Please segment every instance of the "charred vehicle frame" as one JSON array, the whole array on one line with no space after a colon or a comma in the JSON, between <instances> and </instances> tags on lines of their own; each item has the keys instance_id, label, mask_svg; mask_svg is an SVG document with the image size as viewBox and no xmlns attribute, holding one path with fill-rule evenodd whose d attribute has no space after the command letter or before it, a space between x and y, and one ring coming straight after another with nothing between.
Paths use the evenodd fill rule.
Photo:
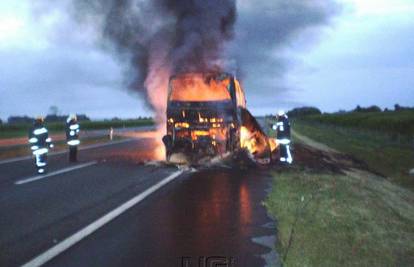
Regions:
<instances>
[{"instance_id":1,"label":"charred vehicle frame","mask_svg":"<svg viewBox=\"0 0 414 267\"><path fill-rule=\"evenodd\" d=\"M235 77L226 73L185 73L170 77L168 92L166 134L163 139L166 149L167 161L172 154L181 152L190 155L213 155L220 154L240 148L240 128L242 125L242 111L246 106L246 102L243 90Z\"/></svg>"}]
</instances>

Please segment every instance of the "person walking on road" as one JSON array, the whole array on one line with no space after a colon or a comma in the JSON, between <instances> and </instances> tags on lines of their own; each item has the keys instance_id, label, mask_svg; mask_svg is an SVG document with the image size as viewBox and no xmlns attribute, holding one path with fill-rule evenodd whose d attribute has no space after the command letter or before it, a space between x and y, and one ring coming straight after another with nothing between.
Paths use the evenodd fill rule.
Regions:
<instances>
[{"instance_id":1,"label":"person walking on road","mask_svg":"<svg viewBox=\"0 0 414 267\"><path fill-rule=\"evenodd\" d=\"M35 119L33 127L29 130L29 144L30 142L32 152L34 156L36 168L38 173L42 174L46 172L47 163L47 159L48 149L53 147L52 141L48 134L48 131L44 125L44 118L40 116Z\"/></svg>"},{"instance_id":2,"label":"person walking on road","mask_svg":"<svg viewBox=\"0 0 414 267\"><path fill-rule=\"evenodd\" d=\"M277 139L276 139L279 144L280 148L279 147L280 155L280 162L285 163L291 164L293 160L290 151L291 134L290 133L290 125L287 114L286 115L284 111L279 111L278 114L277 118L277 122L273 127L273 129L277 131Z\"/></svg>"},{"instance_id":3,"label":"person walking on road","mask_svg":"<svg viewBox=\"0 0 414 267\"><path fill-rule=\"evenodd\" d=\"M66 135L67 143L69 147L69 161L72 162L76 162L77 160L77 155L78 145L80 144L79 135L80 127L78 123L76 115L71 114L67 119L66 124Z\"/></svg>"}]
</instances>

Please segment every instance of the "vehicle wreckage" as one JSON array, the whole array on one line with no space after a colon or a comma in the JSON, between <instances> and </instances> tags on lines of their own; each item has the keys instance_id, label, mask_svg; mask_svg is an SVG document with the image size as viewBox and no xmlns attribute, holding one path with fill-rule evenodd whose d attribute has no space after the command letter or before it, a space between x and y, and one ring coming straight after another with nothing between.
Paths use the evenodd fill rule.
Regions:
<instances>
[{"instance_id":1,"label":"vehicle wreckage","mask_svg":"<svg viewBox=\"0 0 414 267\"><path fill-rule=\"evenodd\" d=\"M267 137L256 120L246 108L246 101L244 92L238 80L232 75L225 73L213 73L186 73L172 76L169 81L166 117L166 135L162 138L166 149L166 156L167 162L174 153L181 153L185 155L192 161L204 156L213 156L222 155L228 152L247 151L255 159L271 159L271 155L277 146L275 140Z\"/></svg>"}]
</instances>

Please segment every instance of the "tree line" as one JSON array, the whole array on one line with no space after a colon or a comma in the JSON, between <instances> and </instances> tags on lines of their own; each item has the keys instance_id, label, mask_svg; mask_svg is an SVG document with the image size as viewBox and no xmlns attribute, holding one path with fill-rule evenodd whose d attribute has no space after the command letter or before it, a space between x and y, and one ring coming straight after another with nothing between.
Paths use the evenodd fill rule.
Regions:
<instances>
[{"instance_id":1,"label":"tree line","mask_svg":"<svg viewBox=\"0 0 414 267\"><path fill-rule=\"evenodd\" d=\"M382 109L379 107L375 105L370 106L366 107L362 107L359 105L354 109L349 111L341 110L338 111L333 113L334 114L357 113L382 112L403 111L409 110L414 111L414 107L408 107L402 106L398 104L394 104L394 109L387 109L389 108ZM315 107L298 107L300 108L295 108L287 112L288 116L293 117L299 117L313 115L320 115L322 114L321 110Z\"/></svg>"},{"instance_id":2,"label":"tree line","mask_svg":"<svg viewBox=\"0 0 414 267\"><path fill-rule=\"evenodd\" d=\"M35 119L34 117L24 116L12 116L8 117L7 122L9 124L29 124L33 123ZM55 114L51 115L47 115L45 118L45 122L64 122L68 116L69 115L58 115ZM78 114L77 117L79 121L90 121L90 118L84 114Z\"/></svg>"}]
</instances>

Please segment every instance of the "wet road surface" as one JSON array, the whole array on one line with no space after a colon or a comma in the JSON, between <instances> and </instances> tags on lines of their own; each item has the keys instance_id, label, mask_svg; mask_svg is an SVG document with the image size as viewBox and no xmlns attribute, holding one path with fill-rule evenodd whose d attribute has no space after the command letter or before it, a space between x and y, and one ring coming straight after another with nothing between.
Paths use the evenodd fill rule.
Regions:
<instances>
[{"instance_id":1,"label":"wet road surface","mask_svg":"<svg viewBox=\"0 0 414 267\"><path fill-rule=\"evenodd\" d=\"M270 253L269 249L252 242L253 237L269 236L275 233L274 225L262 204L270 181L262 171L217 168L185 172L118 216L49 261L45 266L187 266L197 266L196 262L227 262L231 266L262 266L266 263L260 255ZM79 164L96 161L96 164L25 184L15 185L16 181L33 176L34 169L30 160L26 160L0 165L0 266L16 266L26 263L86 226L157 184L169 175L178 171L174 166L143 164L144 160L150 160L156 157L155 143L153 139L144 138L82 151ZM67 155L57 155L49 158L50 171L59 170L73 165L67 163Z\"/></svg>"},{"instance_id":2,"label":"wet road surface","mask_svg":"<svg viewBox=\"0 0 414 267\"><path fill-rule=\"evenodd\" d=\"M27 136L22 136L24 137L4 138L0 139L0 147L16 146L23 145L27 145L28 140ZM105 129L101 130L82 130L80 133L80 138L85 138L100 137L109 136L109 129ZM155 126L141 126L137 127L117 128L113 129L113 135L121 135L126 132L135 131L142 131L153 130ZM51 133L50 136L54 142L66 140L66 135L63 133Z\"/></svg>"}]
</instances>

